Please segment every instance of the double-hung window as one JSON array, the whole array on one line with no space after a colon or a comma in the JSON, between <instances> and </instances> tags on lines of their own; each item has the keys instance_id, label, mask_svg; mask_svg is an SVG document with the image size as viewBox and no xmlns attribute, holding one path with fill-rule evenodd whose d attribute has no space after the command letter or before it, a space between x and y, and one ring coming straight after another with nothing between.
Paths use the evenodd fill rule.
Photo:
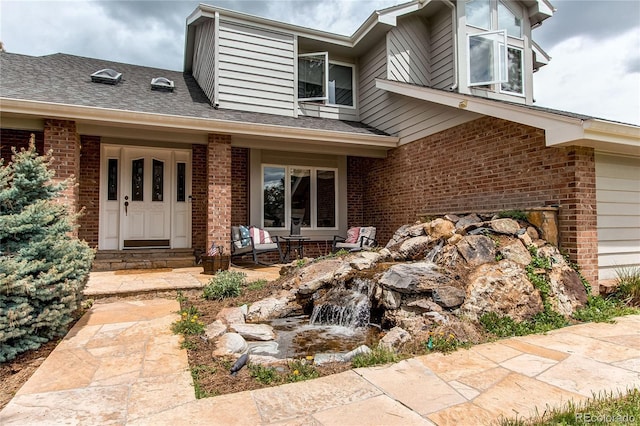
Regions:
<instances>
[{"instance_id":1,"label":"double-hung window","mask_svg":"<svg viewBox=\"0 0 640 426\"><path fill-rule=\"evenodd\" d=\"M263 227L288 229L292 220L300 221L301 227L312 229L337 229L337 218L338 174L337 169L330 168L282 165L263 165L262 182L263 191L262 206Z\"/></svg>"},{"instance_id":2,"label":"double-hung window","mask_svg":"<svg viewBox=\"0 0 640 426\"><path fill-rule=\"evenodd\" d=\"M512 94L524 95L524 88L523 19L520 14L513 11L513 7L501 0L466 0L465 5L465 10L468 27L468 85L471 87L495 85L495 90Z\"/></svg>"},{"instance_id":3,"label":"double-hung window","mask_svg":"<svg viewBox=\"0 0 640 426\"><path fill-rule=\"evenodd\" d=\"M355 74L353 65L329 61L328 52L320 52L316 53L302 54L298 56L298 99L301 101L320 101L330 105L349 106L354 107L354 78Z\"/></svg>"}]
</instances>

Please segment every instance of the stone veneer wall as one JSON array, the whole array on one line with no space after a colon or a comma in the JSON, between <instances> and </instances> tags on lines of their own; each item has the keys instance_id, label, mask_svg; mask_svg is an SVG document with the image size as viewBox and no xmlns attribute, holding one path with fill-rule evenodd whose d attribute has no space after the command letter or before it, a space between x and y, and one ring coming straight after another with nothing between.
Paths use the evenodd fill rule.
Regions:
<instances>
[{"instance_id":1,"label":"stone veneer wall","mask_svg":"<svg viewBox=\"0 0 640 426\"><path fill-rule=\"evenodd\" d=\"M543 130L495 118L484 117L479 119L402 146L389 152L386 159L373 159L357 158L362 175L363 213L363 224L377 226L379 240L383 245L400 225L415 222L421 213L519 209L559 204L560 248L579 264L585 277L597 292L597 247L595 181L595 160L593 150L588 148L546 148Z\"/></svg>"}]
</instances>

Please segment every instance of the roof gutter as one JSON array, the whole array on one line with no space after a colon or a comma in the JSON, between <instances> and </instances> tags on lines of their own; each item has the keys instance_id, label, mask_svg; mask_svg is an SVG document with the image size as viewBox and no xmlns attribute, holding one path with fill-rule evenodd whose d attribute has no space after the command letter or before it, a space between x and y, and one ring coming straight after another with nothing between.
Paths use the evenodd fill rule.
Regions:
<instances>
[{"instance_id":1,"label":"roof gutter","mask_svg":"<svg viewBox=\"0 0 640 426\"><path fill-rule=\"evenodd\" d=\"M305 141L338 143L364 146L383 149L389 149L398 147L399 137L344 132L283 126L195 117L188 117L172 115L121 110L34 101L29 101L0 97L1 112L18 114L37 117L47 117L71 120L95 124L128 126L138 128L143 127L178 131L212 133L220 133L250 136L284 138Z\"/></svg>"}]
</instances>

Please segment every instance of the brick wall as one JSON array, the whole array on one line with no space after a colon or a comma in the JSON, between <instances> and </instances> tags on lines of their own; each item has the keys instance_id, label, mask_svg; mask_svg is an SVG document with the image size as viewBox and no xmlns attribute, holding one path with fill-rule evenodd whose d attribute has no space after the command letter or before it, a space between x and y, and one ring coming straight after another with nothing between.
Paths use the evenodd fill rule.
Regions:
<instances>
[{"instance_id":1,"label":"brick wall","mask_svg":"<svg viewBox=\"0 0 640 426\"><path fill-rule=\"evenodd\" d=\"M44 150L47 152L52 149L54 160L51 167L55 172L54 181L59 181L73 177L77 179L80 167L80 151L79 136L76 130L76 124L74 121L46 119L44 126ZM77 212L79 209L78 196L78 185L72 185L63 191L58 201L66 205L70 212Z\"/></svg>"},{"instance_id":2,"label":"brick wall","mask_svg":"<svg viewBox=\"0 0 640 426\"><path fill-rule=\"evenodd\" d=\"M44 132L40 131L17 130L11 129L0 129L0 158L4 159L5 166L11 160L12 152L12 147L15 147L18 152L22 148L28 148L31 133L35 135L36 152L43 154L44 152Z\"/></svg>"},{"instance_id":3,"label":"brick wall","mask_svg":"<svg viewBox=\"0 0 640 426\"><path fill-rule=\"evenodd\" d=\"M207 248L214 242L219 245L223 243L228 253L230 250L230 236L232 201L231 173L232 161L231 137L228 135L210 134L208 138L207 155L207 198L208 202L207 209Z\"/></svg>"},{"instance_id":4,"label":"brick wall","mask_svg":"<svg viewBox=\"0 0 640 426\"><path fill-rule=\"evenodd\" d=\"M207 146L203 145L192 145L192 236L192 247L195 249L206 250L207 246L207 207L208 203L207 198Z\"/></svg>"},{"instance_id":5,"label":"brick wall","mask_svg":"<svg viewBox=\"0 0 640 426\"><path fill-rule=\"evenodd\" d=\"M79 206L85 210L79 220L80 227L78 231L78 237L84 240L92 247L98 247L99 229L99 212L100 176L100 137L94 136L81 136L80 163L78 181L78 194Z\"/></svg>"},{"instance_id":6,"label":"brick wall","mask_svg":"<svg viewBox=\"0 0 640 426\"><path fill-rule=\"evenodd\" d=\"M357 157L347 157L347 201L348 205L347 218L347 227L358 226L367 226L363 221L363 199L364 183L363 181L364 175L362 167L363 162Z\"/></svg>"},{"instance_id":7,"label":"brick wall","mask_svg":"<svg viewBox=\"0 0 640 426\"><path fill-rule=\"evenodd\" d=\"M561 206L559 214L560 245L581 267L586 278L597 288L597 250L595 184L595 163L592 149L546 148L542 130L490 117L484 117L392 150L385 159L357 159L366 185L362 187L363 201L363 223L378 227L378 239L383 245L400 225L415 222L420 213L458 211L519 209L557 204Z\"/></svg>"},{"instance_id":8,"label":"brick wall","mask_svg":"<svg viewBox=\"0 0 640 426\"><path fill-rule=\"evenodd\" d=\"M231 211L231 226L246 225L249 223L248 196L248 183L249 177L248 173L249 163L249 150L245 148L232 147L231 153L232 157L231 162L231 186L232 190Z\"/></svg>"}]
</instances>

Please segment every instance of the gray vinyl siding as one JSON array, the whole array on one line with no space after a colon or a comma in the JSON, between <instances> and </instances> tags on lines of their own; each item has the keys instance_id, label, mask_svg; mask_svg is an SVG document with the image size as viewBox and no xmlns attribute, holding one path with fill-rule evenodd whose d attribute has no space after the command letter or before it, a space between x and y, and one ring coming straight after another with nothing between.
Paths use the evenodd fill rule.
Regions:
<instances>
[{"instance_id":1,"label":"gray vinyl siding","mask_svg":"<svg viewBox=\"0 0 640 426\"><path fill-rule=\"evenodd\" d=\"M218 63L219 70L218 83L219 103L221 108L258 112L290 116L294 116L294 36L227 21L220 19Z\"/></svg>"},{"instance_id":2,"label":"gray vinyl siding","mask_svg":"<svg viewBox=\"0 0 640 426\"><path fill-rule=\"evenodd\" d=\"M454 71L454 56L451 12L447 9L443 9L440 13L436 15L429 20L430 37L430 45L431 81L431 87L438 89L449 89L454 83L453 75Z\"/></svg>"},{"instance_id":3,"label":"gray vinyl siding","mask_svg":"<svg viewBox=\"0 0 640 426\"><path fill-rule=\"evenodd\" d=\"M431 68L429 56L429 36L426 21L422 18L415 16L402 19L397 27L393 28L387 35L388 65L388 79L397 81L425 86L431 86L430 73L431 75Z\"/></svg>"},{"instance_id":4,"label":"gray vinyl siding","mask_svg":"<svg viewBox=\"0 0 640 426\"><path fill-rule=\"evenodd\" d=\"M616 277L616 270L626 268L640 267L640 158L625 157L596 153L596 190L597 212L598 253L599 279L611 279Z\"/></svg>"},{"instance_id":5,"label":"gray vinyl siding","mask_svg":"<svg viewBox=\"0 0 640 426\"><path fill-rule=\"evenodd\" d=\"M375 88L375 79L387 79L387 45L384 38L376 47L372 48L370 52L361 58L359 69L359 92L360 118L362 122L390 134L401 138L401 143L407 143L477 118L476 114L464 112L456 109L387 92Z\"/></svg>"},{"instance_id":6,"label":"gray vinyl siding","mask_svg":"<svg viewBox=\"0 0 640 426\"><path fill-rule=\"evenodd\" d=\"M214 102L215 90L215 70L214 66L215 56L214 39L215 35L214 26L215 21L212 19L204 22L196 27L195 32L195 38L193 58L193 75L196 80L211 102Z\"/></svg>"}]
</instances>

